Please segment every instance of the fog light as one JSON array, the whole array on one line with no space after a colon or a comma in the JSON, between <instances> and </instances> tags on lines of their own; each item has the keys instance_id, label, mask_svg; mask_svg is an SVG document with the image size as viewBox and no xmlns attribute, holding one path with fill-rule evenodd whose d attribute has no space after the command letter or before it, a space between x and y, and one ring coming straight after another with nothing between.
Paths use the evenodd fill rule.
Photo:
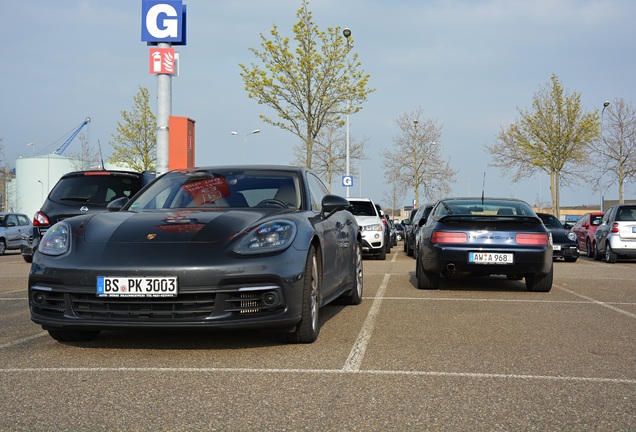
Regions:
<instances>
[{"instance_id":1,"label":"fog light","mask_svg":"<svg viewBox=\"0 0 636 432\"><path fill-rule=\"evenodd\" d=\"M34 304L40 305L45 303L45 297L43 293L39 292L34 292L32 295L32 300Z\"/></svg>"},{"instance_id":2,"label":"fog light","mask_svg":"<svg viewBox=\"0 0 636 432\"><path fill-rule=\"evenodd\" d=\"M263 303L268 306L272 306L277 304L278 302L278 294L275 292L266 292L263 296Z\"/></svg>"}]
</instances>

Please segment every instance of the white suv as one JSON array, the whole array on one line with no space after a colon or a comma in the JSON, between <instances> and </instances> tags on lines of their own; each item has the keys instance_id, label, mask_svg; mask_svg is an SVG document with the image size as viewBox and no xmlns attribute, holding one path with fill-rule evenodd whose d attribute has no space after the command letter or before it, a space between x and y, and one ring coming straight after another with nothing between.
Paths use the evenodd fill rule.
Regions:
<instances>
[{"instance_id":1,"label":"white suv","mask_svg":"<svg viewBox=\"0 0 636 432\"><path fill-rule=\"evenodd\" d=\"M608 209L602 218L601 223L595 234L595 242L594 259L599 260L604 258L607 263L615 263L618 257L636 258L636 205L632 204L619 204L613 206Z\"/></svg>"},{"instance_id":2,"label":"white suv","mask_svg":"<svg viewBox=\"0 0 636 432\"><path fill-rule=\"evenodd\" d=\"M347 198L352 206L348 210L355 216L361 231L363 246L363 252L369 254L375 255L377 259L386 260L385 228L378 210L376 206L372 200L368 198Z\"/></svg>"}]
</instances>

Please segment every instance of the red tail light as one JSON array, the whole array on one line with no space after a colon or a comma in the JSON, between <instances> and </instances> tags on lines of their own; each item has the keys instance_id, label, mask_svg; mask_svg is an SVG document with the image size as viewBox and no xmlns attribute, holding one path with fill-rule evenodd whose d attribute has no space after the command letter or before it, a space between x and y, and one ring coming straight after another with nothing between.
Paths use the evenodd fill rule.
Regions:
<instances>
[{"instance_id":1,"label":"red tail light","mask_svg":"<svg viewBox=\"0 0 636 432\"><path fill-rule=\"evenodd\" d=\"M521 234L516 234L516 243L519 244L528 245L547 246L549 243L549 234L543 234L539 233L535 234L527 233Z\"/></svg>"},{"instance_id":2,"label":"red tail light","mask_svg":"<svg viewBox=\"0 0 636 432\"><path fill-rule=\"evenodd\" d=\"M434 243L466 243L467 239L466 233L460 232L453 232L437 231L433 231L431 241Z\"/></svg>"},{"instance_id":3,"label":"red tail light","mask_svg":"<svg viewBox=\"0 0 636 432\"><path fill-rule=\"evenodd\" d=\"M46 215L39 211L34 215L33 222L33 226L45 226L50 225L50 221Z\"/></svg>"},{"instance_id":4,"label":"red tail light","mask_svg":"<svg viewBox=\"0 0 636 432\"><path fill-rule=\"evenodd\" d=\"M619 231L619 224L616 222L615 221L612 225L611 232L614 233L618 233Z\"/></svg>"}]
</instances>

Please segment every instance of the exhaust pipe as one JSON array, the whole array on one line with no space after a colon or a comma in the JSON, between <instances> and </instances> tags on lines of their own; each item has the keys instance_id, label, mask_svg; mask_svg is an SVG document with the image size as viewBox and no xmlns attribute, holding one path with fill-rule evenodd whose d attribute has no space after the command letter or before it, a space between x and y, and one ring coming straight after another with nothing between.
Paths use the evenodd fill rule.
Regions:
<instances>
[{"instance_id":1,"label":"exhaust pipe","mask_svg":"<svg viewBox=\"0 0 636 432\"><path fill-rule=\"evenodd\" d=\"M446 270L451 273L455 273L456 268L455 265L456 264L450 263L446 265Z\"/></svg>"}]
</instances>

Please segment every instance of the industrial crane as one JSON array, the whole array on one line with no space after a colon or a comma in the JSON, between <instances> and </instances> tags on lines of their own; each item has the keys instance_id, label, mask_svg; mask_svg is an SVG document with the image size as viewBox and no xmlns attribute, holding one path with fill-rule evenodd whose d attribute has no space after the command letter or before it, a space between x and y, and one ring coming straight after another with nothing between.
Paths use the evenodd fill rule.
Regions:
<instances>
[{"instance_id":1,"label":"industrial crane","mask_svg":"<svg viewBox=\"0 0 636 432\"><path fill-rule=\"evenodd\" d=\"M81 123L73 132L61 146L55 150L53 154L57 155L61 155L66 149L70 144L74 138L78 135L82 128L92 121L90 117L86 117L84 122Z\"/></svg>"}]
</instances>

